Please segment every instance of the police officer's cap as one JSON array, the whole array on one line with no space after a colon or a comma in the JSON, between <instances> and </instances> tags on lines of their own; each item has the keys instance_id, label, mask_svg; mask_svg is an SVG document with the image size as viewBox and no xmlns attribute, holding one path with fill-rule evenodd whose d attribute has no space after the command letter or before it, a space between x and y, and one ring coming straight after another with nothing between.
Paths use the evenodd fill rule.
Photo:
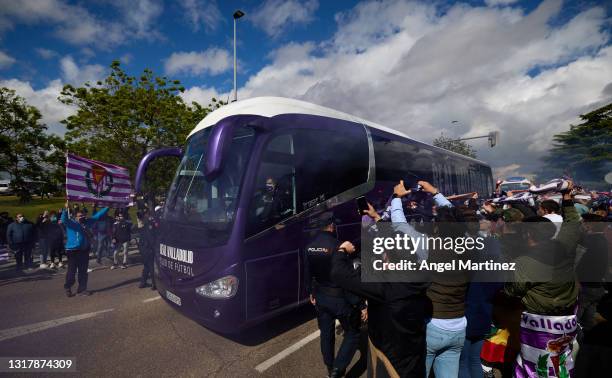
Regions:
<instances>
[{"instance_id":1,"label":"police officer's cap","mask_svg":"<svg viewBox=\"0 0 612 378\"><path fill-rule=\"evenodd\" d=\"M325 212L312 219L312 227L317 228L322 228L327 226L331 224L336 224L339 220L334 216L333 212Z\"/></svg>"}]
</instances>

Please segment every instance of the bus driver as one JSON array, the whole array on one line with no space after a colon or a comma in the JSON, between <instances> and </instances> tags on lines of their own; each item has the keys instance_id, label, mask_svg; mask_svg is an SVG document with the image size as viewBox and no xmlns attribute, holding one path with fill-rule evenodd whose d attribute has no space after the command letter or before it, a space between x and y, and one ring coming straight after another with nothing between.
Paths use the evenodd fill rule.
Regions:
<instances>
[{"instance_id":1,"label":"bus driver","mask_svg":"<svg viewBox=\"0 0 612 378\"><path fill-rule=\"evenodd\" d=\"M278 184L276 180L269 175L266 179L264 188L260 191L259 195L256 195L255 217L259 222L270 226L280 221L293 211L292 207L289 200L291 191L290 187Z\"/></svg>"}]
</instances>

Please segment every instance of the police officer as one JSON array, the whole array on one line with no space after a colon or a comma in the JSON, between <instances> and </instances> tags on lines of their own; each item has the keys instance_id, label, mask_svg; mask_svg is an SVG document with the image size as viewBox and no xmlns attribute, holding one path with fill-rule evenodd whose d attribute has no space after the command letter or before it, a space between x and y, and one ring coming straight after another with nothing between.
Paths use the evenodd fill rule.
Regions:
<instances>
[{"instance_id":1,"label":"police officer","mask_svg":"<svg viewBox=\"0 0 612 378\"><path fill-rule=\"evenodd\" d=\"M155 218L150 214L148 209L144 209L143 220L143 226L140 230L139 246L139 250L143 258L143 270L140 283L139 288L143 288L147 287L147 281L150 276L151 279L151 290L156 290L154 271L154 266L155 250L158 248L156 235L157 231L157 224Z\"/></svg>"},{"instance_id":2,"label":"police officer","mask_svg":"<svg viewBox=\"0 0 612 378\"><path fill-rule=\"evenodd\" d=\"M330 377L342 377L358 346L360 333L359 329L360 319L359 298L347 292L333 282L330 277L332 258L332 254L336 252L340 244L336 237L334 220L332 212L327 212L317 219L314 224L319 230L313 240L307 245L305 253L305 282L310 298L311 303L316 307L318 324L321 333L320 338L322 355ZM335 322L337 318L344 330L344 337L338 353L334 359L335 343Z\"/></svg>"}]
</instances>

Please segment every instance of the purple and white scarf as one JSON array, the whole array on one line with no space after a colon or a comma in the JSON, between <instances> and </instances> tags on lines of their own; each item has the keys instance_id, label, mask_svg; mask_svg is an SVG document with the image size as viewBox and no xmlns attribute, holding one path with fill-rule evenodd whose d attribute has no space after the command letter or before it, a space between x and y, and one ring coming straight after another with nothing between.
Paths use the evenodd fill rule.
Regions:
<instances>
[{"instance_id":1,"label":"purple and white scarf","mask_svg":"<svg viewBox=\"0 0 612 378\"><path fill-rule=\"evenodd\" d=\"M574 362L572 354L578 326L577 315L557 316L546 316L523 312L521 317L520 332L521 349L516 361L514 369L514 376L518 378L548 378L552 377L559 378L570 378L573 372Z\"/></svg>"}]
</instances>

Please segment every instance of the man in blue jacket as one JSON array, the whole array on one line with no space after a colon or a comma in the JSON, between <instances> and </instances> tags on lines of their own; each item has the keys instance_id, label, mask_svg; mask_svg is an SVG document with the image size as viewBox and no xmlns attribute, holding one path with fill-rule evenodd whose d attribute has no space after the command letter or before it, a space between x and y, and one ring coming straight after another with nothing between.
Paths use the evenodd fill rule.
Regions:
<instances>
[{"instance_id":1,"label":"man in blue jacket","mask_svg":"<svg viewBox=\"0 0 612 378\"><path fill-rule=\"evenodd\" d=\"M65 207L61 215L61 222L65 226L66 234L65 248L68 259L68 266L64 288L67 296L70 297L73 295L71 289L75 282L75 276L78 270L78 283L77 294L86 296L91 294L87 289L89 253L92 245L93 235L90 229L98 220L108 212L109 208L105 207L94 214L91 218L87 219L85 214L81 211L77 211L74 219L69 218L68 213L69 205L67 200Z\"/></svg>"},{"instance_id":2,"label":"man in blue jacket","mask_svg":"<svg viewBox=\"0 0 612 378\"><path fill-rule=\"evenodd\" d=\"M31 252L34 241L34 229L32 223L26 220L22 213L16 214L16 221L8 225L6 237L9 248L14 252L16 260L16 268L18 272L22 271L24 264L27 268L30 263Z\"/></svg>"}]
</instances>

